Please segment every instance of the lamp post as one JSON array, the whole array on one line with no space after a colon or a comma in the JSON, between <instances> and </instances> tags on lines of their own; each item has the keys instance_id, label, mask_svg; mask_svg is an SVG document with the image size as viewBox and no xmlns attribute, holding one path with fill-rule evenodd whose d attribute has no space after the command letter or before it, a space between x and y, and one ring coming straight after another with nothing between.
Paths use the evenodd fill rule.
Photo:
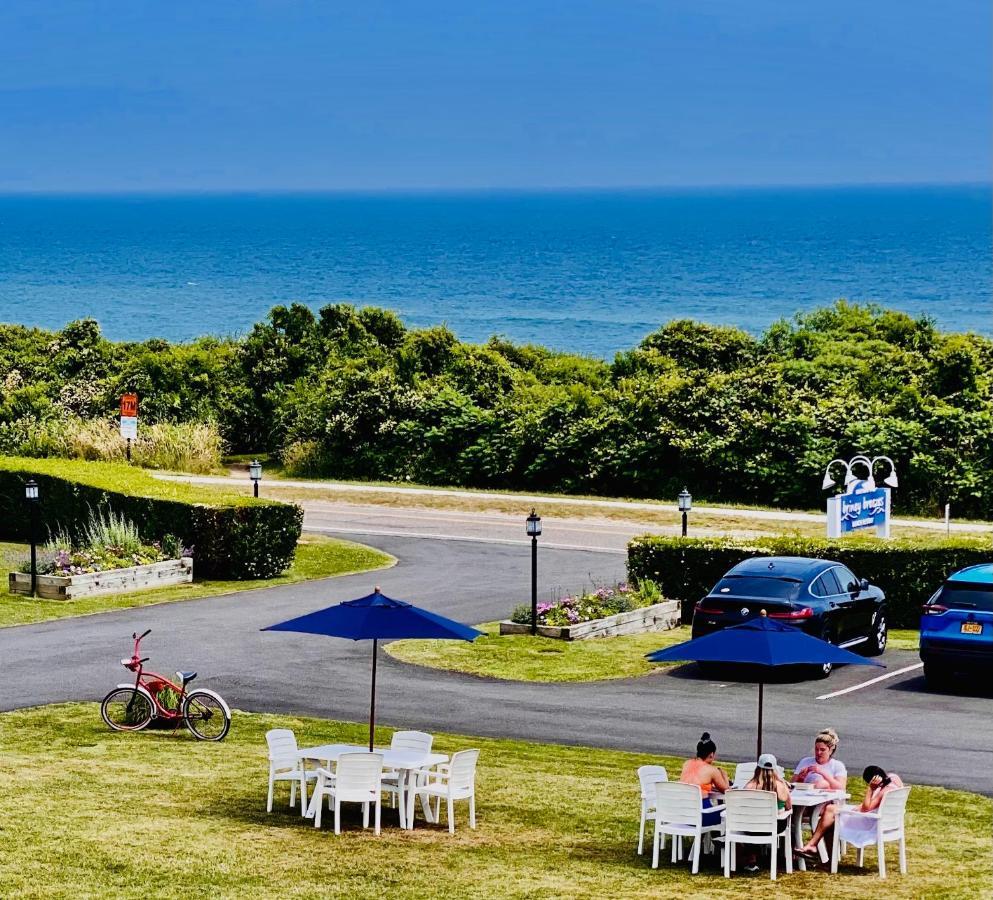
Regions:
<instances>
[{"instance_id":1,"label":"lamp post","mask_svg":"<svg viewBox=\"0 0 993 900\"><path fill-rule=\"evenodd\" d=\"M259 496L259 485L262 475L262 466L259 460L255 459L249 464L249 470L250 478L253 483L253 493L256 498Z\"/></svg>"},{"instance_id":2,"label":"lamp post","mask_svg":"<svg viewBox=\"0 0 993 900\"><path fill-rule=\"evenodd\" d=\"M541 519L533 508L526 520L526 532L531 538L531 635L537 635L537 539L541 532Z\"/></svg>"},{"instance_id":3,"label":"lamp post","mask_svg":"<svg viewBox=\"0 0 993 900\"><path fill-rule=\"evenodd\" d=\"M30 511L30 556L31 578L31 596L33 599L36 595L37 569L36 549L37 535L37 512L39 500L39 493L38 484L31 478L25 485L25 497L28 503Z\"/></svg>"},{"instance_id":4,"label":"lamp post","mask_svg":"<svg viewBox=\"0 0 993 900\"><path fill-rule=\"evenodd\" d=\"M678 508L682 515L682 537L687 537L688 513L692 507L692 496L685 487L678 496Z\"/></svg>"}]
</instances>

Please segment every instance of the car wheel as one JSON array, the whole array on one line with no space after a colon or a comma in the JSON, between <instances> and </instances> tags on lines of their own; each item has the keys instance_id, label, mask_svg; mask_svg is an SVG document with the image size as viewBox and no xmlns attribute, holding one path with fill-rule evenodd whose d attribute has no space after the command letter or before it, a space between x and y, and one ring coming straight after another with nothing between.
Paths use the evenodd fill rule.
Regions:
<instances>
[{"instance_id":1,"label":"car wheel","mask_svg":"<svg viewBox=\"0 0 993 900\"><path fill-rule=\"evenodd\" d=\"M888 626L885 609L879 609L873 616L869 638L867 651L867 655L872 656L882 655L886 649L888 638Z\"/></svg>"},{"instance_id":2,"label":"car wheel","mask_svg":"<svg viewBox=\"0 0 993 900\"><path fill-rule=\"evenodd\" d=\"M818 666L814 666L813 671L816 678L828 678L833 670L833 663L824 663ZM833 644L832 635L826 626L820 635L820 639L829 643Z\"/></svg>"}]
</instances>

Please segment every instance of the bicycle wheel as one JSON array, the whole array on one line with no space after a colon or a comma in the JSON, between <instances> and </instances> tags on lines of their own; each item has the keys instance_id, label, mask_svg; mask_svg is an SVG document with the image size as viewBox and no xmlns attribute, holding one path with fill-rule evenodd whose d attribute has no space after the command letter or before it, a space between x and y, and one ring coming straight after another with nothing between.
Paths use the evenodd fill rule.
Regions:
<instances>
[{"instance_id":1,"label":"bicycle wheel","mask_svg":"<svg viewBox=\"0 0 993 900\"><path fill-rule=\"evenodd\" d=\"M113 731L137 731L146 728L153 717L153 707L147 696L134 688L116 688L107 694L101 703L101 715L104 721Z\"/></svg>"},{"instance_id":2,"label":"bicycle wheel","mask_svg":"<svg viewBox=\"0 0 993 900\"><path fill-rule=\"evenodd\" d=\"M220 701L214 695L201 691L195 691L186 696L183 708L183 716L188 728L197 739L207 741L220 741L227 735L230 725L230 719Z\"/></svg>"}]
</instances>

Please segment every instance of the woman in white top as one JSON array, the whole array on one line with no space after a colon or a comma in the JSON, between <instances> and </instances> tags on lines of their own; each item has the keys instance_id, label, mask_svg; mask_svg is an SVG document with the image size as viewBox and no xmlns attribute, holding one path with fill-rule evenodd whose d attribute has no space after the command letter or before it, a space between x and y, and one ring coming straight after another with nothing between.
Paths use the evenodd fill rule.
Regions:
<instances>
[{"instance_id":1,"label":"woman in white top","mask_svg":"<svg viewBox=\"0 0 993 900\"><path fill-rule=\"evenodd\" d=\"M828 728L821 731L815 739L813 756L801 759L795 768L793 778L794 783L807 783L817 788L826 790L845 791L847 784L847 769L841 761L835 758L835 752L839 743L838 734L832 729ZM802 854L816 857L816 847L834 825L835 817L835 807L833 803L825 803L820 808L820 820L809 841L797 851Z\"/></svg>"}]
</instances>

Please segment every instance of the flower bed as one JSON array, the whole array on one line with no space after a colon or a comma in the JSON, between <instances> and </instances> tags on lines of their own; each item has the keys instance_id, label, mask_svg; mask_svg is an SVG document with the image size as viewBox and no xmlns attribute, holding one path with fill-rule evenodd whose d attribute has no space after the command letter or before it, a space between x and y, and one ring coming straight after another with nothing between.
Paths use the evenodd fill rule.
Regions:
<instances>
[{"instance_id":1,"label":"flower bed","mask_svg":"<svg viewBox=\"0 0 993 900\"><path fill-rule=\"evenodd\" d=\"M44 599L74 599L79 597L144 589L192 581L192 549L183 547L176 536L166 535L162 540L147 544L142 541L138 531L132 522L113 512L92 511L82 530L82 546L73 546L72 538L65 532L57 533L43 549L36 567L35 594ZM31 593L31 563L25 563L19 572L10 573L9 588L12 593Z\"/></svg>"},{"instance_id":2,"label":"flower bed","mask_svg":"<svg viewBox=\"0 0 993 900\"><path fill-rule=\"evenodd\" d=\"M127 592L190 582L193 578L192 568L193 560L189 558L180 558L143 565L66 575L36 575L36 596L42 599L69 600L104 594ZM9 589L12 593L31 594L31 577L30 573L16 572L9 575Z\"/></svg>"},{"instance_id":3,"label":"flower bed","mask_svg":"<svg viewBox=\"0 0 993 900\"><path fill-rule=\"evenodd\" d=\"M665 630L680 625L679 603L662 598L656 584L646 579L635 588L623 583L537 605L537 633L543 636L567 640L575 640ZM511 620L500 623L500 634L523 634L531 632L531 609L529 605L521 605L514 609Z\"/></svg>"}]
</instances>

